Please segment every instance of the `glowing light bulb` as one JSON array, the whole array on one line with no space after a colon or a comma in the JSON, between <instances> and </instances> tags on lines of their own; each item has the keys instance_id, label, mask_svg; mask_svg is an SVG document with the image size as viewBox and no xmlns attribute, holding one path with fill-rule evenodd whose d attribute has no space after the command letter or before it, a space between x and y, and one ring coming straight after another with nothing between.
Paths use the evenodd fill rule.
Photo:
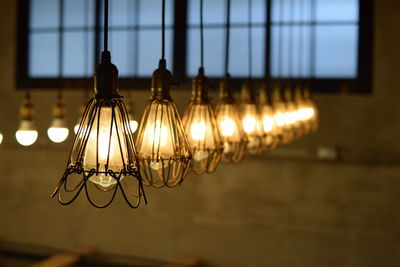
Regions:
<instances>
[{"instance_id":1,"label":"glowing light bulb","mask_svg":"<svg viewBox=\"0 0 400 267\"><path fill-rule=\"evenodd\" d=\"M137 155L140 165L140 171L142 175L144 184L156 187L162 187L164 186L173 187L181 183L185 178L190 170L192 158L191 150L179 112L169 93L172 79L172 74L166 69L166 60L160 59L159 66L153 73L152 80L151 96L145 108L136 138Z\"/></svg>"},{"instance_id":2,"label":"glowing light bulb","mask_svg":"<svg viewBox=\"0 0 400 267\"><path fill-rule=\"evenodd\" d=\"M66 124L64 119L62 118L54 118L52 122L51 126L47 131L48 136L51 141L55 143L60 143L66 140L69 134L69 129L64 125Z\"/></svg>"},{"instance_id":3,"label":"glowing light bulb","mask_svg":"<svg viewBox=\"0 0 400 267\"><path fill-rule=\"evenodd\" d=\"M134 133L135 133L138 127L138 122L135 120L130 120L129 123L130 129L131 127L131 132Z\"/></svg>"},{"instance_id":4,"label":"glowing light bulb","mask_svg":"<svg viewBox=\"0 0 400 267\"><path fill-rule=\"evenodd\" d=\"M233 119L229 117L226 117L222 119L219 124L221 130L222 136L226 137L230 137L234 135L236 125Z\"/></svg>"},{"instance_id":5,"label":"glowing light bulb","mask_svg":"<svg viewBox=\"0 0 400 267\"><path fill-rule=\"evenodd\" d=\"M38 135L38 133L36 129L32 120L21 120L19 128L16 133L16 138L18 143L24 146L29 146L35 143L37 139Z\"/></svg>"},{"instance_id":6,"label":"glowing light bulb","mask_svg":"<svg viewBox=\"0 0 400 267\"><path fill-rule=\"evenodd\" d=\"M100 122L98 123L97 115L93 125L97 127L91 131L88 137L88 142L84 153L83 168L88 172L92 169L96 169L99 165L99 174L91 176L88 180L104 188L108 188L116 184L117 180L107 173L106 167L115 172L121 171L124 167L121 155L127 155L125 139L121 138L118 138L116 122L112 123L112 111L111 107L106 107L101 109L100 114ZM122 174L120 178L121 180L124 176ZM116 113L120 111L115 110ZM117 117L120 114L116 114Z\"/></svg>"},{"instance_id":7,"label":"glowing light bulb","mask_svg":"<svg viewBox=\"0 0 400 267\"><path fill-rule=\"evenodd\" d=\"M4 134L0 133L0 145L2 143L3 139L3 135Z\"/></svg>"},{"instance_id":8,"label":"glowing light bulb","mask_svg":"<svg viewBox=\"0 0 400 267\"><path fill-rule=\"evenodd\" d=\"M191 138L196 141L200 141L204 140L206 135L207 129L207 127L204 121L200 121L198 122L193 122L191 125Z\"/></svg>"},{"instance_id":9,"label":"glowing light bulb","mask_svg":"<svg viewBox=\"0 0 400 267\"><path fill-rule=\"evenodd\" d=\"M247 133L251 133L255 131L256 130L256 126L257 122L256 118L252 116L245 116L243 120L243 127L245 132Z\"/></svg>"}]
</instances>

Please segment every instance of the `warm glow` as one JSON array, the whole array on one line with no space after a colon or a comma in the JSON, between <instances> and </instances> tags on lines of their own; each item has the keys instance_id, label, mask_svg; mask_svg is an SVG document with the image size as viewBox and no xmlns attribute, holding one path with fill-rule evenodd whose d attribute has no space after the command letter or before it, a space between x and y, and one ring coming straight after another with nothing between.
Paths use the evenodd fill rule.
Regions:
<instances>
[{"instance_id":1,"label":"warm glow","mask_svg":"<svg viewBox=\"0 0 400 267\"><path fill-rule=\"evenodd\" d=\"M194 122L191 126L191 138L196 141L202 141L205 139L206 135L207 128L205 122L203 121L199 121L201 122Z\"/></svg>"},{"instance_id":2,"label":"warm glow","mask_svg":"<svg viewBox=\"0 0 400 267\"><path fill-rule=\"evenodd\" d=\"M19 144L23 145L24 146L29 146L36 142L38 136L38 132L35 130L18 130L16 133L16 138Z\"/></svg>"},{"instance_id":3,"label":"warm glow","mask_svg":"<svg viewBox=\"0 0 400 267\"><path fill-rule=\"evenodd\" d=\"M274 125L274 120L273 116L269 115L264 115L263 118L263 128L265 133L269 133L273 131Z\"/></svg>"},{"instance_id":4,"label":"warm glow","mask_svg":"<svg viewBox=\"0 0 400 267\"><path fill-rule=\"evenodd\" d=\"M256 131L257 121L255 117L251 116L245 116L243 120L243 127L245 132L248 133L254 133L252 132Z\"/></svg>"},{"instance_id":5,"label":"warm glow","mask_svg":"<svg viewBox=\"0 0 400 267\"><path fill-rule=\"evenodd\" d=\"M112 114L112 108L101 108L100 121L98 129L92 129L90 133L84 154L83 167L87 173L91 169L99 168L98 171L103 172L110 170L117 173L123 169L122 155L127 156L125 140L121 135L118 139L116 124L116 122L114 122L111 130ZM118 181L109 175L99 173L99 175L94 175L89 178L90 181L104 188L108 188L116 184ZM98 122L97 116L93 123L93 128L97 128ZM118 131L122 134L122 129ZM108 163L108 169L105 167ZM119 110L115 110L116 114ZM118 118L118 114L114 117ZM95 166L97 162L99 166Z\"/></svg>"},{"instance_id":6,"label":"warm glow","mask_svg":"<svg viewBox=\"0 0 400 267\"><path fill-rule=\"evenodd\" d=\"M3 135L4 134L0 133L0 145L2 143L3 139Z\"/></svg>"},{"instance_id":7,"label":"warm glow","mask_svg":"<svg viewBox=\"0 0 400 267\"><path fill-rule=\"evenodd\" d=\"M79 129L79 126L81 125L77 124L74 126L74 132L76 135Z\"/></svg>"},{"instance_id":8,"label":"warm glow","mask_svg":"<svg viewBox=\"0 0 400 267\"><path fill-rule=\"evenodd\" d=\"M18 143L24 146L29 146L36 142L38 135L38 133L34 126L34 124L32 120L22 120L20 123L18 131L16 133L16 138Z\"/></svg>"},{"instance_id":9,"label":"warm glow","mask_svg":"<svg viewBox=\"0 0 400 267\"><path fill-rule=\"evenodd\" d=\"M138 122L135 120L130 120L129 123L130 128L132 133L133 133L137 130L138 126Z\"/></svg>"},{"instance_id":10,"label":"warm glow","mask_svg":"<svg viewBox=\"0 0 400 267\"><path fill-rule=\"evenodd\" d=\"M229 117L225 117L222 121L221 119L219 126L220 124L221 132L222 136L227 137L229 137L233 135L235 130L235 124L234 120Z\"/></svg>"},{"instance_id":11,"label":"warm glow","mask_svg":"<svg viewBox=\"0 0 400 267\"><path fill-rule=\"evenodd\" d=\"M48 136L51 141L55 143L60 143L64 141L65 141L68 136L69 132L69 130L68 128L60 127L50 127L47 131Z\"/></svg>"}]
</instances>

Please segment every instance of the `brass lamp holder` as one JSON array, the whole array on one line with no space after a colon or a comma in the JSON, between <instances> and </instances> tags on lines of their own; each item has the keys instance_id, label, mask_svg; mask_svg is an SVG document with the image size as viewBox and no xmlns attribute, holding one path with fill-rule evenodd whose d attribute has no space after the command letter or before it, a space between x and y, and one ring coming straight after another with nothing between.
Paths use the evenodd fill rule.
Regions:
<instances>
[{"instance_id":1,"label":"brass lamp holder","mask_svg":"<svg viewBox=\"0 0 400 267\"><path fill-rule=\"evenodd\" d=\"M247 104L255 104L256 102L256 92L254 87L253 82L251 78L248 78L243 82L241 90L241 97L242 103Z\"/></svg>"},{"instance_id":2,"label":"brass lamp holder","mask_svg":"<svg viewBox=\"0 0 400 267\"><path fill-rule=\"evenodd\" d=\"M194 78L192 80L192 100L197 104L205 103L209 103L208 92L208 80L204 73L204 68L200 67L198 71L198 75Z\"/></svg>"},{"instance_id":3,"label":"brass lamp holder","mask_svg":"<svg viewBox=\"0 0 400 267\"><path fill-rule=\"evenodd\" d=\"M152 75L151 88L151 95L150 99L156 99L154 98L162 99L166 99L171 100L170 94L170 90L173 79L173 77L171 73L166 67L166 60L162 58L159 62L159 68L154 71Z\"/></svg>"},{"instance_id":4,"label":"brass lamp holder","mask_svg":"<svg viewBox=\"0 0 400 267\"><path fill-rule=\"evenodd\" d=\"M122 98L118 93L118 70L116 66L111 63L111 56L109 51L103 51L101 57L101 63L96 66L94 73L94 88L96 96L96 99L103 99Z\"/></svg>"},{"instance_id":5,"label":"brass lamp holder","mask_svg":"<svg viewBox=\"0 0 400 267\"><path fill-rule=\"evenodd\" d=\"M25 97L20 108L20 116L22 120L33 120L34 114L34 107L29 97Z\"/></svg>"},{"instance_id":6,"label":"brass lamp holder","mask_svg":"<svg viewBox=\"0 0 400 267\"><path fill-rule=\"evenodd\" d=\"M259 104L262 105L272 105L271 92L270 92L268 84L264 82L260 87L259 92Z\"/></svg>"},{"instance_id":7,"label":"brass lamp holder","mask_svg":"<svg viewBox=\"0 0 400 267\"><path fill-rule=\"evenodd\" d=\"M231 79L229 74L226 74L222 80L221 80L219 88L220 88L220 93L219 91L220 99L224 102L230 104L231 104L235 103L234 94L233 87L232 89L231 83Z\"/></svg>"}]
</instances>

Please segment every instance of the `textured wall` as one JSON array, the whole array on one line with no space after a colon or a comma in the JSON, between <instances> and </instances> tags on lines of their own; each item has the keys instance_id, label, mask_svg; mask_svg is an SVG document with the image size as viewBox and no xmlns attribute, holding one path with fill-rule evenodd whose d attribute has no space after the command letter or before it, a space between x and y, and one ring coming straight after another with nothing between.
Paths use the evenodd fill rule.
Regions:
<instances>
[{"instance_id":1,"label":"textured wall","mask_svg":"<svg viewBox=\"0 0 400 267\"><path fill-rule=\"evenodd\" d=\"M63 207L50 198L50 193L62 173L70 144L56 145L47 143L45 130L51 119L49 115L56 92L37 91L33 96L37 109L37 123L40 133L38 145L31 148L22 148L15 143L14 133L18 125L18 108L23 94L16 91L14 78L16 37L16 1L0 1L1 70L0 75L0 106L1 128L6 138L0 149L0 236L9 240L64 248L80 244L94 244L105 251L168 260L178 255L187 254L202 256L211 266L335 267L400 266L400 215L398 209L400 205L400 165L383 163L367 163L362 161L328 162L313 160L272 159L267 157L249 157L238 166L224 165L213 176L191 176L180 188L155 190L148 188L149 205L131 211L120 198L111 208L103 210L94 209L82 198L71 206ZM399 154L400 107L397 103L400 96L400 38L397 29L400 25L400 4L396 0L376 1L375 14L375 60L374 91L373 95L317 95L316 99L321 111L321 125L319 133L291 146L310 149L323 145L337 145L361 155L375 155L379 153ZM68 92L69 122L72 127L76 120L81 97L80 92ZM143 109L147 91L134 92L138 113ZM172 93L181 107L187 102L188 93L181 91Z\"/></svg>"}]
</instances>

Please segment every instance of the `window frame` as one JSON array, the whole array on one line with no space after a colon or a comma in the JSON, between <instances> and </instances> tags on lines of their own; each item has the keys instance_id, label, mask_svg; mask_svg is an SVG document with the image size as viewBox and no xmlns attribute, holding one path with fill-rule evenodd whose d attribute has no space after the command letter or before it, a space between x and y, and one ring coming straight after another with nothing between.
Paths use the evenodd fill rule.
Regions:
<instances>
[{"instance_id":1,"label":"window frame","mask_svg":"<svg viewBox=\"0 0 400 267\"><path fill-rule=\"evenodd\" d=\"M309 84L313 92L322 93L372 93L373 77L373 0L359 0L359 23L358 48L357 77L353 79L327 78L285 79L279 79L285 83L290 83L294 81L304 82ZM21 89L29 87L32 89L52 89L61 88L78 89L86 88L88 84L88 78L32 78L28 77L29 55L28 56L29 42L29 28L30 0L18 0L18 6L17 27L18 31L17 40L16 69L16 85L17 89ZM190 86L191 78L186 76L186 70L187 64L186 59L187 53L188 36L187 32L188 0L174 0L173 9L174 9L173 42L173 61L172 70L175 78L180 84L180 88L186 88ZM278 79L271 78L270 73L271 46L269 41L271 36L271 4L272 0L266 0L266 19L265 26L266 34L265 57L264 70L265 74L265 78L254 78L256 83L260 83L265 82L272 83ZM150 85L150 77L125 77L119 79L119 87L122 89L147 89ZM95 0L95 44L94 55L95 63L99 62L101 37L100 32L101 9L100 0ZM232 83L235 89L239 89L244 78L238 78L232 77ZM216 86L222 77L209 78L211 85ZM312 21L312 26L315 26L315 21Z\"/></svg>"}]
</instances>

